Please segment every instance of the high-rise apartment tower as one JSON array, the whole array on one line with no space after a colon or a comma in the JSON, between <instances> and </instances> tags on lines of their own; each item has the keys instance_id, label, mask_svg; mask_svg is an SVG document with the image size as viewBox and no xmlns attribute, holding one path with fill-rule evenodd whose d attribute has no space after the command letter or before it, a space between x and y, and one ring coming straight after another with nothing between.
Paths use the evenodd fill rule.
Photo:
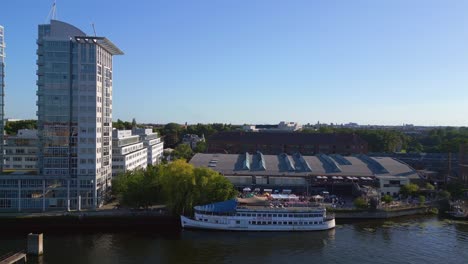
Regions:
<instances>
[{"instance_id":1,"label":"high-rise apartment tower","mask_svg":"<svg viewBox=\"0 0 468 264\"><path fill-rule=\"evenodd\" d=\"M5 55L4 29L1 25L0 28L0 175L3 171L4 161L4 98L5 90L4 92L5 86L4 78L5 76L5 61L4 63Z\"/></svg>"},{"instance_id":2,"label":"high-rise apartment tower","mask_svg":"<svg viewBox=\"0 0 468 264\"><path fill-rule=\"evenodd\" d=\"M37 44L37 59L38 133L39 138L38 159L38 171L40 175L69 179L71 197L80 197L81 207L96 207L100 205L106 190L109 186L112 175L112 86L113 74L112 59L113 55L120 55L124 53L105 37L88 36L79 29L69 24L52 19L49 24L39 25Z\"/></svg>"}]
</instances>

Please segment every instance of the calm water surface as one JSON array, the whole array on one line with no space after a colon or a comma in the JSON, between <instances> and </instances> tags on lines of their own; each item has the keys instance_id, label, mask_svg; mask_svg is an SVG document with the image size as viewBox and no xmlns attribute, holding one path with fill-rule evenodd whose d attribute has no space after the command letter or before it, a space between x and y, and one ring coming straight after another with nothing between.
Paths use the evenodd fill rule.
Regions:
<instances>
[{"instance_id":1,"label":"calm water surface","mask_svg":"<svg viewBox=\"0 0 468 264\"><path fill-rule=\"evenodd\" d=\"M39 259L30 259L30 263L206 263L321 263L468 263L468 221L439 220L435 217L423 217L388 221L375 221L360 223L338 225L336 229L322 232L290 233L251 233L187 231L165 234L157 233L115 233L81 234L45 234L44 241L45 255ZM0 235L0 254L25 247L26 239L25 234Z\"/></svg>"}]
</instances>

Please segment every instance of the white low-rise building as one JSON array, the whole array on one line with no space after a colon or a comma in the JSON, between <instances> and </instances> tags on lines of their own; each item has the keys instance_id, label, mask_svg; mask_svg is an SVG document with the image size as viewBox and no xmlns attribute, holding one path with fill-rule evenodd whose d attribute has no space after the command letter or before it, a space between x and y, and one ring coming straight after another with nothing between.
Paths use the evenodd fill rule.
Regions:
<instances>
[{"instance_id":1,"label":"white low-rise building","mask_svg":"<svg viewBox=\"0 0 468 264\"><path fill-rule=\"evenodd\" d=\"M16 136L6 136L5 139L6 143L5 147L4 170L37 170L38 137L37 130L19 129Z\"/></svg>"},{"instance_id":2,"label":"white low-rise building","mask_svg":"<svg viewBox=\"0 0 468 264\"><path fill-rule=\"evenodd\" d=\"M156 132L153 132L151 128L133 128L133 135L138 135L146 148L147 148L147 165L156 165L160 163L163 157L163 153L164 143Z\"/></svg>"},{"instance_id":3,"label":"white low-rise building","mask_svg":"<svg viewBox=\"0 0 468 264\"><path fill-rule=\"evenodd\" d=\"M141 168L141 169L145 169L147 165L148 150L140 139L140 135L133 135L131 130L115 130L114 128L112 136L113 140L112 149L112 176L115 176L119 174L124 172Z\"/></svg>"}]
</instances>

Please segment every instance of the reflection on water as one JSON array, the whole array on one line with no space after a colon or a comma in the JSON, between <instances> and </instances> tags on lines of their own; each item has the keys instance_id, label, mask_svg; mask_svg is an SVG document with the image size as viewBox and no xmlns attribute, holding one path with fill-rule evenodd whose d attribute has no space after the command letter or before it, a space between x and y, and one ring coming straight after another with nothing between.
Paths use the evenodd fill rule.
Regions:
<instances>
[{"instance_id":1,"label":"reflection on water","mask_svg":"<svg viewBox=\"0 0 468 264\"><path fill-rule=\"evenodd\" d=\"M248 259L265 260L263 261L274 260L278 261L278 257L286 258L292 255L299 255L305 252L316 252L319 254L324 247L331 241L335 239L336 230L332 230L316 232L297 232L293 233L281 232L250 232L246 233L228 232L212 232L184 230L181 234L181 242L175 241L164 243L163 249L167 252L180 250L181 243L184 249L184 254L177 255L169 254L167 261L173 263L187 262L202 263L209 261L212 263L222 263L228 255L231 263Z\"/></svg>"},{"instance_id":2,"label":"reflection on water","mask_svg":"<svg viewBox=\"0 0 468 264\"><path fill-rule=\"evenodd\" d=\"M351 224L340 224L333 230L317 232L253 232L249 233L196 231L186 230L180 232L166 233L116 233L94 234L45 234L44 239L45 256L38 259L30 258L31 263L171 263L258 263L266 262L281 263L301 262L342 263L447 263L465 263L468 258L468 221L439 220L435 216L382 221L373 221ZM17 249L25 249L26 234L0 236L0 254Z\"/></svg>"}]
</instances>

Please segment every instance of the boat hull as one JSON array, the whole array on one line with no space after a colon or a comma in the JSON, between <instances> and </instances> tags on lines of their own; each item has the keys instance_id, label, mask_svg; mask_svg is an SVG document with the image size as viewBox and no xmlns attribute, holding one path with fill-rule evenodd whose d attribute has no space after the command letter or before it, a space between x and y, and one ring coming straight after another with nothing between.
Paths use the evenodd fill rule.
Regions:
<instances>
[{"instance_id":1,"label":"boat hull","mask_svg":"<svg viewBox=\"0 0 468 264\"><path fill-rule=\"evenodd\" d=\"M228 224L214 223L199 221L188 218L184 216L180 216L181 220L182 228L197 229L215 230L236 231L300 231L315 231L326 230L331 229L335 227L335 219L333 218L323 222L322 224L304 225L242 225L232 225Z\"/></svg>"}]
</instances>

